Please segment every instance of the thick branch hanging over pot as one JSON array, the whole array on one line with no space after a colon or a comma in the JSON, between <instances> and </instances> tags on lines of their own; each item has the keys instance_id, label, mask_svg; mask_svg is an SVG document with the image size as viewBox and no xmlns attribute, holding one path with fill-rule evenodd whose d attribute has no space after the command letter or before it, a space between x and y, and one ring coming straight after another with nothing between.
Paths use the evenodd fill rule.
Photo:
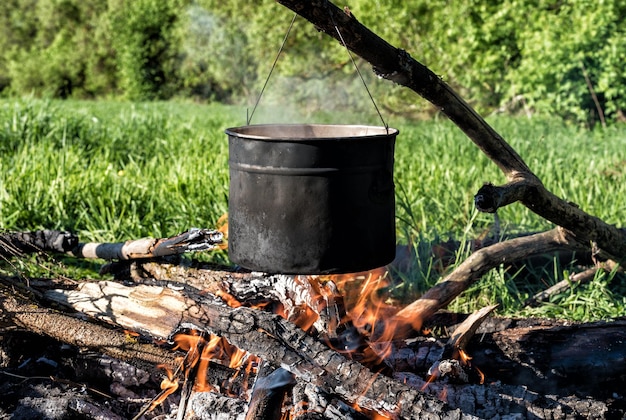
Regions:
<instances>
[{"instance_id":1,"label":"thick branch hanging over pot","mask_svg":"<svg viewBox=\"0 0 626 420\"><path fill-rule=\"evenodd\" d=\"M506 193L507 200L490 199L498 205L488 207L488 211L495 211L498 206L508 204L513 201L520 201L534 212L548 220L573 232L579 241L585 243L594 242L614 259L619 261L626 258L626 234L620 229L586 213L573 204L559 198L547 190L539 179L510 145L468 104L449 86L428 68L414 59L405 51L392 46L359 22L352 13L348 13L325 0L312 1L296 0L276 0L281 4L291 9L333 38L344 41L349 49L370 63L378 75L411 89L432 103L454 122L504 173L511 184L516 184L514 193ZM478 208L484 210L481 201L489 199L484 196L477 198Z\"/></svg>"}]
</instances>

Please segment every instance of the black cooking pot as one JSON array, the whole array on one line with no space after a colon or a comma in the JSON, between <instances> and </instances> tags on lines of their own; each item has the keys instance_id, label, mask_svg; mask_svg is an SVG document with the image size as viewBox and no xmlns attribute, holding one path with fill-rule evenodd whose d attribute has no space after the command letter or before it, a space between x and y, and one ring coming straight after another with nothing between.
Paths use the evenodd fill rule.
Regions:
<instances>
[{"instance_id":1,"label":"black cooking pot","mask_svg":"<svg viewBox=\"0 0 626 420\"><path fill-rule=\"evenodd\" d=\"M398 130L392 128L349 125L253 125L227 129L229 144L230 191L229 196L229 258L235 263L252 270L273 273L304 273L308 274L354 272L380 267L392 261L395 255L395 205L393 175L394 145Z\"/></svg>"}]
</instances>

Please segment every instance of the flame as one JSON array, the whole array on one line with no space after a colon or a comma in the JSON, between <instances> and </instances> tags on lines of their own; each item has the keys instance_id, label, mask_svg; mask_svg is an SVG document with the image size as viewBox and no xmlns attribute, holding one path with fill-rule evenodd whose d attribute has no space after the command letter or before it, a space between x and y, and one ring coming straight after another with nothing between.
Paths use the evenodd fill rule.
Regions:
<instances>
[{"instance_id":1,"label":"flame","mask_svg":"<svg viewBox=\"0 0 626 420\"><path fill-rule=\"evenodd\" d=\"M240 369L246 364L245 371L244 388L247 388L247 376L254 370L254 366L258 366L259 359L255 356L230 344L226 339L212 334L207 334L194 330L185 333L178 333L173 337L174 345L173 350L180 350L186 352L185 356L177 359L177 369L175 373L165 365L157 366L164 369L166 375L161 384L162 391L150 406L150 410L161 404L167 397L178 389L179 383L178 374L182 373L186 382L193 373L194 386L193 390L199 392L216 391L215 387L206 382L210 361L217 360L236 370L231 381L239 375Z\"/></svg>"},{"instance_id":2,"label":"flame","mask_svg":"<svg viewBox=\"0 0 626 420\"><path fill-rule=\"evenodd\" d=\"M479 377L479 382L480 384L484 384L485 379L485 375L484 374L480 369L473 365L472 365L470 361L471 361L472 357L467 354L463 349L458 349L458 354L461 362L475 370Z\"/></svg>"},{"instance_id":3,"label":"flame","mask_svg":"<svg viewBox=\"0 0 626 420\"><path fill-rule=\"evenodd\" d=\"M241 307L242 303L232 295L229 293L225 291L221 290L217 290L215 293L216 296L219 297L223 300L224 300L227 305L233 308Z\"/></svg>"},{"instance_id":4,"label":"flame","mask_svg":"<svg viewBox=\"0 0 626 420\"><path fill-rule=\"evenodd\" d=\"M448 388L445 386L444 386L440 393L439 398L441 401L445 402L447 399Z\"/></svg>"},{"instance_id":5,"label":"flame","mask_svg":"<svg viewBox=\"0 0 626 420\"><path fill-rule=\"evenodd\" d=\"M424 392L431 383L440 375L438 375L438 371L436 368L429 376L425 383L424 384L420 389L420 391Z\"/></svg>"},{"instance_id":6,"label":"flame","mask_svg":"<svg viewBox=\"0 0 626 420\"><path fill-rule=\"evenodd\" d=\"M228 241L227 243L228 235L228 213L224 213L218 220L216 226L217 224L217 230L223 234L224 238L224 239L221 244L218 245L218 248L223 250L228 248Z\"/></svg>"},{"instance_id":7,"label":"flame","mask_svg":"<svg viewBox=\"0 0 626 420\"><path fill-rule=\"evenodd\" d=\"M303 330L308 331L312 328L313 324L318 320L319 314L313 310L310 306L306 305L299 305L296 307L292 308L291 315L288 319L299 327Z\"/></svg>"},{"instance_id":8,"label":"flame","mask_svg":"<svg viewBox=\"0 0 626 420\"><path fill-rule=\"evenodd\" d=\"M348 319L360 333L365 335L373 345L364 350L362 362L367 363L374 363L389 356L392 350L392 340L397 337L397 331L402 328L402 319L395 316L398 311L397 308L385 302L384 294L380 292L391 284L386 266L365 272L328 276L335 283L344 301Z\"/></svg>"},{"instance_id":9,"label":"flame","mask_svg":"<svg viewBox=\"0 0 626 420\"><path fill-rule=\"evenodd\" d=\"M479 376L479 382L481 385L485 383L485 375L479 368L475 367L475 369L477 373Z\"/></svg>"},{"instance_id":10,"label":"flame","mask_svg":"<svg viewBox=\"0 0 626 420\"><path fill-rule=\"evenodd\" d=\"M468 362L473 358L467 354L463 349L458 349L458 353L460 358L460 360L463 364L467 365L471 364Z\"/></svg>"},{"instance_id":11,"label":"flame","mask_svg":"<svg viewBox=\"0 0 626 420\"><path fill-rule=\"evenodd\" d=\"M166 365L161 364L156 367L165 370L166 378L164 378L160 385L161 390L162 390L152 402L150 406L149 411L151 411L158 406L163 403L168 396L175 392L178 388L178 380L175 376L174 372Z\"/></svg>"}]
</instances>

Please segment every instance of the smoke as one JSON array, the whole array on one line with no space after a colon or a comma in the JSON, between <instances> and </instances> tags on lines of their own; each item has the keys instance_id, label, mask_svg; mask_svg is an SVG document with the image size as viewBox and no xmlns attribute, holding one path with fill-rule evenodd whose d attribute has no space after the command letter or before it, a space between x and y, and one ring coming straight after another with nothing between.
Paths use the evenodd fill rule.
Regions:
<instances>
[{"instance_id":1,"label":"smoke","mask_svg":"<svg viewBox=\"0 0 626 420\"><path fill-rule=\"evenodd\" d=\"M239 24L233 19L221 19L202 7L195 5L188 7L182 47L185 58L181 71L188 87L196 95L204 98L238 103L247 107L249 115L254 113L251 123L257 124L292 123L328 123L382 125L381 119L347 51L335 41L320 35L306 21L295 25L269 79L268 75L280 44L274 36L261 40L248 33L250 25ZM354 57L361 73L375 100L382 102L389 93L388 84L379 81L364 61ZM267 80L267 85L261 96L262 88Z\"/></svg>"},{"instance_id":2,"label":"smoke","mask_svg":"<svg viewBox=\"0 0 626 420\"><path fill-rule=\"evenodd\" d=\"M328 72L324 74L319 72L302 76L273 75L260 101L259 106L255 114L254 121L272 123L308 123L365 124L382 125L381 120L361 80L355 75Z\"/></svg>"}]
</instances>

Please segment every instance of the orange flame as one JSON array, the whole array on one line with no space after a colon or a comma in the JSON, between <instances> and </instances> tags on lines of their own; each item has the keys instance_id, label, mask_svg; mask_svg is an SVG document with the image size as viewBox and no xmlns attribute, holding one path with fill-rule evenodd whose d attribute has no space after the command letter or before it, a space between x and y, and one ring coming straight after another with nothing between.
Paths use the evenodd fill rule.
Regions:
<instances>
[{"instance_id":1,"label":"orange flame","mask_svg":"<svg viewBox=\"0 0 626 420\"><path fill-rule=\"evenodd\" d=\"M480 384L484 384L485 379L485 375L484 374L480 369L473 365L472 365L470 361L471 361L472 357L467 354L463 349L458 349L458 352L460 359L461 362L466 365L469 366L475 370L479 377L479 382Z\"/></svg>"},{"instance_id":2,"label":"orange flame","mask_svg":"<svg viewBox=\"0 0 626 420\"><path fill-rule=\"evenodd\" d=\"M305 331L309 331L312 327L314 323L318 320L319 314L315 312L312 308L307 305L300 305L292 309L291 314L289 320Z\"/></svg>"},{"instance_id":3,"label":"orange flame","mask_svg":"<svg viewBox=\"0 0 626 420\"><path fill-rule=\"evenodd\" d=\"M447 399L448 388L445 386L444 386L440 393L439 398L441 401L445 402Z\"/></svg>"},{"instance_id":4,"label":"orange flame","mask_svg":"<svg viewBox=\"0 0 626 420\"><path fill-rule=\"evenodd\" d=\"M355 327L363 334L369 337L371 342L377 344L372 349L366 352L363 362L370 363L377 359L383 359L389 356L392 350L392 341L396 336L402 320L396 317L397 308L385 302L382 290L390 285L390 281L386 267L382 267L367 272L330 276L331 280L335 283L343 298L347 314Z\"/></svg>"},{"instance_id":5,"label":"orange flame","mask_svg":"<svg viewBox=\"0 0 626 420\"><path fill-rule=\"evenodd\" d=\"M424 384L421 388L420 391L424 392L431 383L439 376L437 372L439 371L435 370L430 374L428 378Z\"/></svg>"},{"instance_id":6,"label":"orange flame","mask_svg":"<svg viewBox=\"0 0 626 420\"><path fill-rule=\"evenodd\" d=\"M175 392L178 388L178 380L175 376L173 371L166 365L161 364L156 367L165 370L166 376L160 384L161 392L152 402L150 406L149 411L151 411L158 406L163 403L168 396Z\"/></svg>"},{"instance_id":7,"label":"orange flame","mask_svg":"<svg viewBox=\"0 0 626 420\"><path fill-rule=\"evenodd\" d=\"M221 244L217 245L219 249L227 249L228 247L228 213L224 213L218 220L216 226L217 224L217 230L223 234L224 235L224 239Z\"/></svg>"},{"instance_id":8,"label":"orange flame","mask_svg":"<svg viewBox=\"0 0 626 420\"><path fill-rule=\"evenodd\" d=\"M216 296L222 298L220 299L224 300L227 305L233 308L241 307L242 303L236 298L232 295L222 290L217 290L215 293Z\"/></svg>"},{"instance_id":9,"label":"orange flame","mask_svg":"<svg viewBox=\"0 0 626 420\"><path fill-rule=\"evenodd\" d=\"M458 351L460 359L461 362L466 365L469 365L469 361L473 358L467 354L463 349L458 349Z\"/></svg>"},{"instance_id":10,"label":"orange flame","mask_svg":"<svg viewBox=\"0 0 626 420\"><path fill-rule=\"evenodd\" d=\"M183 358L178 358L178 372L182 372L186 381L191 373L195 371L193 391L201 392L214 391L214 387L207 383L209 365L212 360L218 360L236 370L233 379L239 374L239 370L247 360L247 365L245 369L246 378L243 383L247 388L247 375L253 370L253 366L258 365L258 358L234 346L221 337L210 334L204 334L198 331L193 330L186 333L176 334L173 339L175 344L173 350L181 350L187 352ZM150 406L150 410L161 404L167 397L179 388L177 374L162 364L158 368L164 368L166 375L161 384L162 391Z\"/></svg>"}]
</instances>

